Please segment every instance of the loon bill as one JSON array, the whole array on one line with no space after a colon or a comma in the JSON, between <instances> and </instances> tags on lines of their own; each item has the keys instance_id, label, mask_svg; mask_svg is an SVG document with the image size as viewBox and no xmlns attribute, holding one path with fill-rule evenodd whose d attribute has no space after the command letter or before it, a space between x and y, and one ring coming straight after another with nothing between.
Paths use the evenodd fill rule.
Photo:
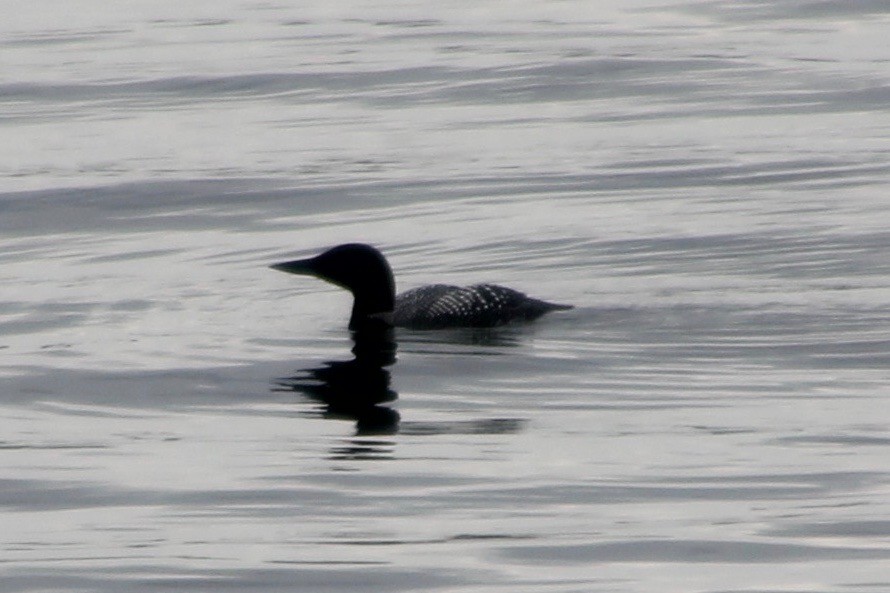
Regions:
<instances>
[{"instance_id":1,"label":"loon bill","mask_svg":"<svg viewBox=\"0 0 890 593\"><path fill-rule=\"evenodd\" d=\"M349 329L354 330L374 322L386 325L420 329L431 329L465 327L492 327L516 321L531 321L551 311L571 309L572 305L555 304L529 297L518 291L494 284L481 284L464 287L436 284L413 289L396 296L393 273L387 261L380 251L369 245L352 243L336 246L315 257L276 264L269 267L277 270L295 274L315 276L346 289L353 294L354 300Z\"/></svg>"}]
</instances>

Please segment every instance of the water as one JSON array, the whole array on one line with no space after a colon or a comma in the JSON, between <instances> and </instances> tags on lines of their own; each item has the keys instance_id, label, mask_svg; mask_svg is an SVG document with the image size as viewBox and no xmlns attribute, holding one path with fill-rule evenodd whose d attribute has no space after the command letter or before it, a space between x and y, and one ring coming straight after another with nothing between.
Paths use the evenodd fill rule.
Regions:
<instances>
[{"instance_id":1,"label":"water","mask_svg":"<svg viewBox=\"0 0 890 593\"><path fill-rule=\"evenodd\" d=\"M397 2L301 8L269 3L127 3L19 7L1 23L0 253L1 581L3 591L725 591L872 592L890 590L890 485L887 389L890 378L890 232L887 221L890 128L886 33L890 12L883 2L675 3L637 0L618 7L577 2L419 5ZM429 282L497 282L577 307L530 325L488 331L398 332L398 362L388 369L386 430L375 430L287 385L289 379L349 358L348 295L322 282L272 272L266 265L346 241L375 242L389 255L402 290Z\"/></svg>"}]
</instances>

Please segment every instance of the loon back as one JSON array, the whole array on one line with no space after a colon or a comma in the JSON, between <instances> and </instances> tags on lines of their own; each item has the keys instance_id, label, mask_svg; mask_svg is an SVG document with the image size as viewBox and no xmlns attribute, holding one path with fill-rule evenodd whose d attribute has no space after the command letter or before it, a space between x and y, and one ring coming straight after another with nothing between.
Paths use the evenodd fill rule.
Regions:
<instances>
[{"instance_id":1,"label":"loon back","mask_svg":"<svg viewBox=\"0 0 890 593\"><path fill-rule=\"evenodd\" d=\"M454 327L490 327L517 321L531 321L553 310L572 309L571 305L562 305L531 298L520 292L500 285L482 284L465 287L437 284L409 290L396 297L393 321L396 326L423 329L432 329Z\"/></svg>"},{"instance_id":2,"label":"loon back","mask_svg":"<svg viewBox=\"0 0 890 593\"><path fill-rule=\"evenodd\" d=\"M356 330L371 324L426 329L457 327L491 327L515 321L531 321L552 310L572 309L571 305L554 304L528 297L519 291L493 284L481 284L468 287L461 287L438 284L410 290L396 297L391 268L382 254L372 246L361 244L344 244L330 249L315 257L272 265L273 269L296 274L315 276L347 289L353 294L354 300L349 329Z\"/></svg>"}]
</instances>

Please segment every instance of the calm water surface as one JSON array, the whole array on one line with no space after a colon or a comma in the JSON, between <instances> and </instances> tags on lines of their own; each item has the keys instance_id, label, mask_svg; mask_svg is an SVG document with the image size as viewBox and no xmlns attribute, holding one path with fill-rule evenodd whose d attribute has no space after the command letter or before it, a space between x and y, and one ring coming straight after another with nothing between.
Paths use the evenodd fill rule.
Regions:
<instances>
[{"instance_id":1,"label":"calm water surface","mask_svg":"<svg viewBox=\"0 0 890 593\"><path fill-rule=\"evenodd\" d=\"M890 51L886 42L890 11L884 2L673 2L638 0L622 4L573 2L423 5L396 1L304 9L275 3L108 3L22 7L0 25L3 76L0 80L0 419L0 588L4 591L230 591L890 592L890 225ZM266 265L348 240L376 243L390 256L401 290L430 282L497 282L577 307L530 325L483 331L398 332L398 362L368 373L351 363L347 294L319 281L274 273ZM381 403L357 408L330 402L343 386Z\"/></svg>"}]
</instances>

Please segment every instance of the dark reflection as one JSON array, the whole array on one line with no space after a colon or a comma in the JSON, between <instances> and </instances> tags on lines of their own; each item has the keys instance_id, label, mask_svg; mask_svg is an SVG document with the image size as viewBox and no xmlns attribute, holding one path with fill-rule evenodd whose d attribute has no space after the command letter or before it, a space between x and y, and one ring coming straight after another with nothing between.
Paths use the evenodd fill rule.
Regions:
<instances>
[{"instance_id":1,"label":"dark reflection","mask_svg":"<svg viewBox=\"0 0 890 593\"><path fill-rule=\"evenodd\" d=\"M293 391L320 403L322 418L355 420L357 436L393 434L398 431L400 417L397 411L384 404L397 400L397 394L390 386L391 379L388 367L395 362L396 345L392 328L384 327L365 327L351 333L355 344L352 350L354 359L345 361L329 361L318 367L304 369L293 376L275 381L278 391Z\"/></svg>"},{"instance_id":2,"label":"dark reflection","mask_svg":"<svg viewBox=\"0 0 890 593\"><path fill-rule=\"evenodd\" d=\"M388 441L364 439L360 440L355 439L346 441L343 445L335 447L331 450L329 458L335 460L374 460L391 459L394 443Z\"/></svg>"},{"instance_id":3,"label":"dark reflection","mask_svg":"<svg viewBox=\"0 0 890 593\"><path fill-rule=\"evenodd\" d=\"M366 437L377 435L391 435L399 432L412 435L492 435L518 433L524 428L525 419L507 417L466 420L401 422L400 413L386 405L397 400L398 394L391 386L391 375L388 368L395 363L397 346L393 328L381 326L362 328L352 332L354 358L346 361L328 361L317 367L303 369L291 377L276 379L275 390L297 393L320 404L314 415L329 419L350 420L355 422L357 438L349 438L331 452L334 459L391 459L394 442ZM472 357L498 354L503 348L519 346L518 333L503 328L407 333L402 336L409 352L425 354L459 354Z\"/></svg>"},{"instance_id":4,"label":"dark reflection","mask_svg":"<svg viewBox=\"0 0 890 593\"><path fill-rule=\"evenodd\" d=\"M419 435L443 435L448 434L457 435L491 435L512 434L520 432L526 424L525 419L513 418L494 418L489 419L458 421L412 422L403 424L401 430L402 434Z\"/></svg>"},{"instance_id":5,"label":"dark reflection","mask_svg":"<svg viewBox=\"0 0 890 593\"><path fill-rule=\"evenodd\" d=\"M457 328L433 331L416 331L406 330L399 336L403 347L407 346L409 351L420 353L430 349L438 350L448 346L459 346L461 352L482 355L490 355L499 354L501 349L520 346L528 333L527 328L512 326L488 328ZM479 347L477 351L468 352L466 347Z\"/></svg>"}]
</instances>

